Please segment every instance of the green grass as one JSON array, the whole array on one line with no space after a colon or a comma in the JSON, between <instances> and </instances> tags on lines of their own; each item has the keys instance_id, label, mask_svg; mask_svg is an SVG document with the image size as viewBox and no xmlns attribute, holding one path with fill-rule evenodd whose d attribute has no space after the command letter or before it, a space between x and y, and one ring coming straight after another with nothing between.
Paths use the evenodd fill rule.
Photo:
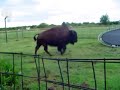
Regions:
<instances>
[{"instance_id":1,"label":"green grass","mask_svg":"<svg viewBox=\"0 0 120 90\"><path fill-rule=\"evenodd\" d=\"M74 46L69 44L68 46L67 44L67 49L64 55L61 56L58 52L56 47L49 47L49 52L54 56L51 56L51 58L78 58L82 59L93 58L120 58L120 48L113 48L102 45L98 40L98 35L103 32L107 30L108 27L104 26L90 27L85 27L79 26L81 27L74 27L78 35L78 41ZM43 31L41 30L33 30L31 31L23 31L23 35L22 37L22 32L19 31L18 34L18 38L16 32L17 31L12 31L8 32L8 41L6 44L5 39L5 33L0 33L0 52L22 52L26 54L34 54L34 50L36 43L35 41L34 43L33 36L37 33ZM90 86L88 87L94 87L94 84L92 67L91 63L87 63L75 62L71 63L70 61L69 65L70 71L70 80L72 84L74 84L81 85L82 83L86 83ZM120 69L119 71L120 65L118 64L107 64L107 90L119 90L120 88ZM45 60L45 65L48 79L57 81L61 81L61 80L57 63L57 61L53 61ZM37 76L36 67L34 62L34 58L28 56L23 58L23 71L24 75L35 76ZM96 75L97 79L98 86L98 90L104 90L104 76L103 65L105 64L100 63L96 63L95 66ZM31 90L36 90L38 89L36 80L34 79L24 78L25 82L24 81L26 90L28 88ZM67 83L66 64L66 62L62 61L61 64L63 74L65 82ZM8 56L6 56L2 54L0 56L0 60L3 60L12 64L12 56L6 55ZM16 56L15 59L15 67L18 71L19 74L20 70L20 56ZM41 56L46 57L50 57L48 54L46 54L43 48L44 47L41 47L38 52ZM54 86L58 89L56 90L62 90L60 89L62 88L52 84L49 84L49 86ZM42 64L40 65L41 69L41 75L44 76ZM42 90L46 89L45 88L45 83L42 83L41 86L43 88ZM75 90L77 89L72 89Z\"/></svg>"}]
</instances>

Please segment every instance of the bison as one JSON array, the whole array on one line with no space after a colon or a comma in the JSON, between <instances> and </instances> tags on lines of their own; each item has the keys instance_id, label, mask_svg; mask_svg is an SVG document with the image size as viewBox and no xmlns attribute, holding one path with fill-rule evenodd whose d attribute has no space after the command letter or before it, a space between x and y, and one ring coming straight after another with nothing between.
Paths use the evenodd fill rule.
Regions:
<instances>
[{"instance_id":1,"label":"bison","mask_svg":"<svg viewBox=\"0 0 120 90\"><path fill-rule=\"evenodd\" d=\"M63 22L61 26L57 26L47 30L41 33L37 34L34 36L34 40L36 41L35 54L36 56L37 52L37 51L42 44L44 47L44 49L48 55L49 53L50 57L51 55L48 51L48 44L49 46L53 46L57 47L58 51L62 54L60 55L64 54L64 53L66 49L66 45L69 44L69 43L74 45L75 42L77 42L77 35L76 31L72 30L70 30L68 26ZM37 37L36 39L36 35L38 35Z\"/></svg>"}]
</instances>

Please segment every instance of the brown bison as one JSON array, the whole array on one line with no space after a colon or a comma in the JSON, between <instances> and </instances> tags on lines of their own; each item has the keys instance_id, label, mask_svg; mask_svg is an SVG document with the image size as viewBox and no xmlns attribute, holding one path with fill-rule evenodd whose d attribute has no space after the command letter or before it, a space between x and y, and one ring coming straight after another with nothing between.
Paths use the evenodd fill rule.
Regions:
<instances>
[{"instance_id":1,"label":"brown bison","mask_svg":"<svg viewBox=\"0 0 120 90\"><path fill-rule=\"evenodd\" d=\"M57 47L58 51L62 54L61 55L65 52L66 48L66 45L70 43L73 44L76 42L77 42L77 34L74 30L70 30L68 26L63 22L61 26L57 26L47 30L41 33L35 35L34 38L35 42L37 40L36 44L37 42L37 44L35 48L35 54L37 54L37 51L42 44L44 47L44 49L46 52L47 53L51 56L51 55L48 51L48 45ZM37 37L36 39L36 35L38 35Z\"/></svg>"}]
</instances>

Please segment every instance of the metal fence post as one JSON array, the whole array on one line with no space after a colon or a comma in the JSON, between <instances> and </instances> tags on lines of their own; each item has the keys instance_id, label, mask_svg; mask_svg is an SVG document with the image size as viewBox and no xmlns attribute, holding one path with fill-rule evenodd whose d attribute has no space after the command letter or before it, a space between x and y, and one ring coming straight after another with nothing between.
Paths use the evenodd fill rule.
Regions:
<instances>
[{"instance_id":1,"label":"metal fence post","mask_svg":"<svg viewBox=\"0 0 120 90\"><path fill-rule=\"evenodd\" d=\"M44 72L46 85L46 90L47 90L48 85L47 84L47 76L45 66L43 58L42 57L42 61Z\"/></svg>"},{"instance_id":2,"label":"metal fence post","mask_svg":"<svg viewBox=\"0 0 120 90\"><path fill-rule=\"evenodd\" d=\"M21 83L22 89L23 90L23 57L22 53L20 54L21 58L21 69L22 81Z\"/></svg>"},{"instance_id":3,"label":"metal fence post","mask_svg":"<svg viewBox=\"0 0 120 90\"><path fill-rule=\"evenodd\" d=\"M6 20L8 17L7 15L4 19L5 23L5 32L6 40L6 44L8 42L7 31L6 24Z\"/></svg>"},{"instance_id":4,"label":"metal fence post","mask_svg":"<svg viewBox=\"0 0 120 90\"><path fill-rule=\"evenodd\" d=\"M66 59L66 61L67 73L68 85L68 90L70 90L70 84L69 71L69 62L68 61L70 60Z\"/></svg>"},{"instance_id":5,"label":"metal fence post","mask_svg":"<svg viewBox=\"0 0 120 90\"><path fill-rule=\"evenodd\" d=\"M106 90L106 61L104 57L104 90Z\"/></svg>"},{"instance_id":6,"label":"metal fence post","mask_svg":"<svg viewBox=\"0 0 120 90\"><path fill-rule=\"evenodd\" d=\"M93 74L95 85L95 90L97 90L97 88L96 77L94 65L94 62L92 60L92 64Z\"/></svg>"},{"instance_id":7,"label":"metal fence post","mask_svg":"<svg viewBox=\"0 0 120 90\"><path fill-rule=\"evenodd\" d=\"M15 60L14 54L13 52L12 56L13 54L13 78L14 90L15 90L15 77L16 79L15 74L15 65L14 58Z\"/></svg>"},{"instance_id":8,"label":"metal fence post","mask_svg":"<svg viewBox=\"0 0 120 90\"><path fill-rule=\"evenodd\" d=\"M61 77L63 90L64 90L64 81L61 68L59 59L58 58L58 63L60 74Z\"/></svg>"}]
</instances>

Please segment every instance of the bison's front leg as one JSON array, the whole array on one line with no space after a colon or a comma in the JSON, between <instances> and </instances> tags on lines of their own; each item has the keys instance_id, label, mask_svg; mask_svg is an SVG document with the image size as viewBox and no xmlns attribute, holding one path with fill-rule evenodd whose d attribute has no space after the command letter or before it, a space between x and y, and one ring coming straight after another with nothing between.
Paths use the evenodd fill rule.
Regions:
<instances>
[{"instance_id":1,"label":"bison's front leg","mask_svg":"<svg viewBox=\"0 0 120 90\"><path fill-rule=\"evenodd\" d=\"M52 56L48 51L48 46L47 45L43 45L44 47L44 49L48 55L49 54L51 56Z\"/></svg>"},{"instance_id":2,"label":"bison's front leg","mask_svg":"<svg viewBox=\"0 0 120 90\"><path fill-rule=\"evenodd\" d=\"M64 45L62 46L58 46L58 50L61 54L62 56L64 54L66 50L66 46Z\"/></svg>"},{"instance_id":3,"label":"bison's front leg","mask_svg":"<svg viewBox=\"0 0 120 90\"><path fill-rule=\"evenodd\" d=\"M63 54L64 54L66 50L66 46L64 46L63 49Z\"/></svg>"},{"instance_id":4,"label":"bison's front leg","mask_svg":"<svg viewBox=\"0 0 120 90\"><path fill-rule=\"evenodd\" d=\"M62 49L59 45L57 48L60 53L62 54Z\"/></svg>"}]
</instances>

